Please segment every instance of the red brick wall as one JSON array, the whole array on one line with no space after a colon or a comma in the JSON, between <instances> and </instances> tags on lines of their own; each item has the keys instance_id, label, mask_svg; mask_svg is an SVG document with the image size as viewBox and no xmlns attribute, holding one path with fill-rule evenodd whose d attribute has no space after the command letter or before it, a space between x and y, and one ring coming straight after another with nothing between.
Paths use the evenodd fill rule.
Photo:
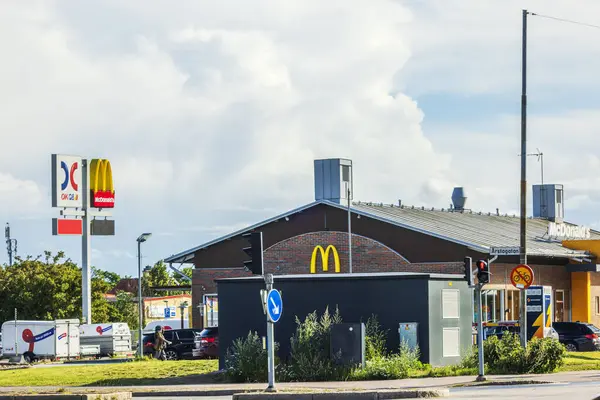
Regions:
<instances>
[{"instance_id":1,"label":"red brick wall","mask_svg":"<svg viewBox=\"0 0 600 400\"><path fill-rule=\"evenodd\" d=\"M265 250L264 255L265 272L278 275L285 274L310 274L311 255L316 245L321 245L325 250L330 244L335 246L339 255L342 274L348 271L348 237L347 232L321 231L298 235L275 244ZM435 273L462 273L462 262L444 262L411 264L399 254L382 244L369 238L352 234L353 272L359 273L370 272L412 272ZM203 294L217 292L215 279L250 276L250 272L244 271L241 267L237 269L230 268L212 269L193 269L193 281L192 300L194 305L193 316L193 325L198 328L202 327L202 320L197 305L201 303ZM319 253L316 261L317 273L323 273L321 257ZM329 269L328 273L335 273L333 256L330 252Z\"/></svg>"},{"instance_id":2,"label":"red brick wall","mask_svg":"<svg viewBox=\"0 0 600 400\"><path fill-rule=\"evenodd\" d=\"M324 250L329 245L333 245L337 250L339 256L341 272L345 273L349 272L348 232L321 231L302 234L282 241L265 250L265 271L274 274L303 274L310 273L310 265L312 254L316 246L320 245ZM353 234L352 241L353 272L395 271L400 266L408 264L407 260L397 253L380 243L369 238ZM330 251L329 256L328 269L329 273L335 272L333 255ZM321 255L317 253L316 264L318 273L323 273Z\"/></svg>"}]
</instances>

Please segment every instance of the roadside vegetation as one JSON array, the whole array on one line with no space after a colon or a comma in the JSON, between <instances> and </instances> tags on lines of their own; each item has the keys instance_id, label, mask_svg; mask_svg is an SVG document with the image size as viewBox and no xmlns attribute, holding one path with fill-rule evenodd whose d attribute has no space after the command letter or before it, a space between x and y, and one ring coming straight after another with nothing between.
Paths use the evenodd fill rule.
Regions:
<instances>
[{"instance_id":1,"label":"roadside vegetation","mask_svg":"<svg viewBox=\"0 0 600 400\"><path fill-rule=\"evenodd\" d=\"M168 361L146 360L100 365L80 365L37 368L32 367L23 369L0 371L0 387L15 386L23 387L42 386L59 386L63 387L76 386L124 386L147 385L186 384L208 383L213 381L212 377L206 374L218 370L218 360L192 360Z\"/></svg>"},{"instance_id":2,"label":"roadside vegetation","mask_svg":"<svg viewBox=\"0 0 600 400\"><path fill-rule=\"evenodd\" d=\"M276 359L276 379L281 382L323 381L334 380L378 380L466 375L476 375L478 363L477 347L473 348L458 364L444 367L433 367L420 361L419 348L411 349L403 342L398 349L386 349L386 340L388 332L381 329L376 316L372 315L366 323L366 366L342 365L330 356L329 337L332 325L343 322L337 309L332 315L327 308L319 318L316 311L307 316L303 321L296 317L296 331L290 340L291 348L290 357L284 362ZM505 334L501 341L496 337L490 337L484 343L484 356L486 364L486 374L506 374L547 373L563 370L600 369L600 356L580 356L587 353L572 353L568 355L564 346L554 339L548 338L530 340L526 351L520 346L519 337L514 334ZM237 339L228 351L225 363L227 379L234 382L265 382L267 375L266 366L267 352L262 346L262 342L255 332L250 332L247 337Z\"/></svg>"}]
</instances>

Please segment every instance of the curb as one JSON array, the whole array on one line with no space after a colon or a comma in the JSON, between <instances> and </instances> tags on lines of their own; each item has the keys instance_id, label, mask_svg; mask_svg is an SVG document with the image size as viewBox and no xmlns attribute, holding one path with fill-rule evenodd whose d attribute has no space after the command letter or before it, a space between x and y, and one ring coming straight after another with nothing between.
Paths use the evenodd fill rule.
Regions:
<instances>
[{"instance_id":1,"label":"curb","mask_svg":"<svg viewBox=\"0 0 600 400\"><path fill-rule=\"evenodd\" d=\"M239 393L233 395L233 400L302 400L384 400L410 398L424 398L445 397L449 397L449 389L443 389L407 390L405 389L390 389L392 390L369 391L324 392L318 393L286 392L280 392L270 393L266 392L256 393Z\"/></svg>"},{"instance_id":2,"label":"curb","mask_svg":"<svg viewBox=\"0 0 600 400\"><path fill-rule=\"evenodd\" d=\"M131 392L119 392L115 393L95 394L33 394L11 395L0 395L0 400L17 400L24 399L33 400L31 399L40 400L130 400L132 396Z\"/></svg>"}]
</instances>

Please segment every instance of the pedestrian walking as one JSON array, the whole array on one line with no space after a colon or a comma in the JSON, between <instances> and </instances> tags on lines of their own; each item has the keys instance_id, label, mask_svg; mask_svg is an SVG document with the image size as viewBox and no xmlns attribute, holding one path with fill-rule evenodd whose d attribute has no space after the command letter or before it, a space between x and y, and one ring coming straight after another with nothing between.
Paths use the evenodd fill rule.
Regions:
<instances>
[{"instance_id":1,"label":"pedestrian walking","mask_svg":"<svg viewBox=\"0 0 600 400\"><path fill-rule=\"evenodd\" d=\"M172 343L165 338L163 334L162 328L160 325L156 326L155 331L154 350L155 350L154 358L164 361L166 360L166 355L165 350L166 346Z\"/></svg>"}]
</instances>

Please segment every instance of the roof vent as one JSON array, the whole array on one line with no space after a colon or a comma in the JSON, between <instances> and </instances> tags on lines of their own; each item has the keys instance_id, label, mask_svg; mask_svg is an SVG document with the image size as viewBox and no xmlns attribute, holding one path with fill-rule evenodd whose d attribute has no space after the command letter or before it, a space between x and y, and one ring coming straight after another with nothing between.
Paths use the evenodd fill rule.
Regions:
<instances>
[{"instance_id":1,"label":"roof vent","mask_svg":"<svg viewBox=\"0 0 600 400\"><path fill-rule=\"evenodd\" d=\"M453 208L456 210L464 210L465 205L467 197L463 187L455 187L453 190L451 200L452 198Z\"/></svg>"}]
</instances>

